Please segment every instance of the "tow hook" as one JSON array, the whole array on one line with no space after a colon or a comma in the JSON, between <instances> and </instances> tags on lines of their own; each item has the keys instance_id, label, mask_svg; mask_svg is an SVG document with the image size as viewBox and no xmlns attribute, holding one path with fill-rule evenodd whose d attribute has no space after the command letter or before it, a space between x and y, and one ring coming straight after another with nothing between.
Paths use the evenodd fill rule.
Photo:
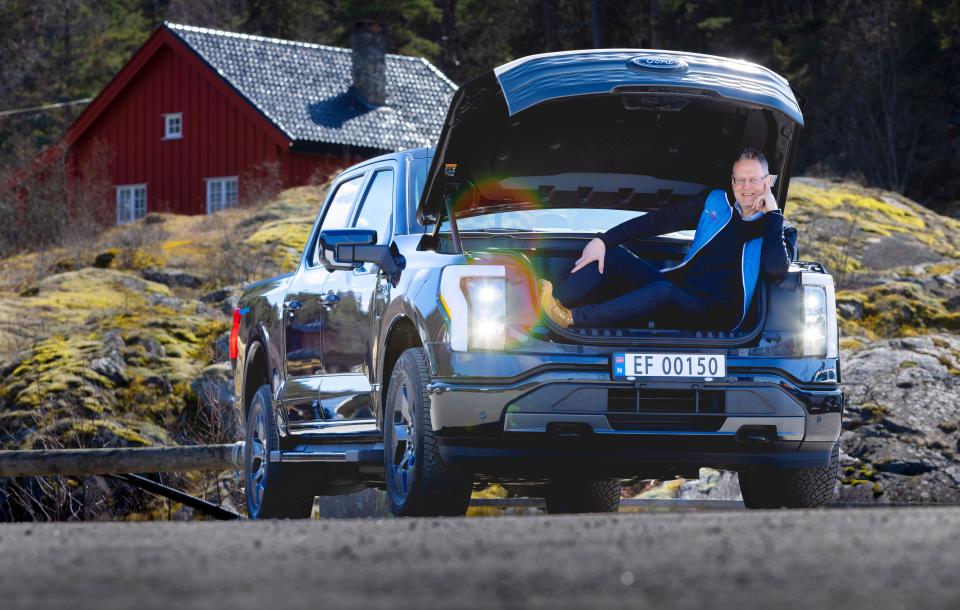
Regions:
<instances>
[{"instance_id":1,"label":"tow hook","mask_svg":"<svg viewBox=\"0 0 960 610\"><path fill-rule=\"evenodd\" d=\"M735 440L738 442L754 444L761 443L770 443L777 439L777 427L774 425L746 425L740 427L736 433Z\"/></svg>"}]
</instances>

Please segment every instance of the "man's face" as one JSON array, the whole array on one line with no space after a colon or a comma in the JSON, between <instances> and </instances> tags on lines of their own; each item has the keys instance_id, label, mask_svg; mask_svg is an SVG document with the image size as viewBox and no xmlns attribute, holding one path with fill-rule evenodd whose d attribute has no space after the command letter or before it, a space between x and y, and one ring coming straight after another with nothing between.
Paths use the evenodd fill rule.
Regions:
<instances>
[{"instance_id":1,"label":"man's face","mask_svg":"<svg viewBox=\"0 0 960 610\"><path fill-rule=\"evenodd\" d=\"M741 207L752 208L756 207L759 199L770 185L771 179L764 170L760 162L753 159L736 161L733 167L732 179L733 189L736 199L741 203Z\"/></svg>"}]
</instances>

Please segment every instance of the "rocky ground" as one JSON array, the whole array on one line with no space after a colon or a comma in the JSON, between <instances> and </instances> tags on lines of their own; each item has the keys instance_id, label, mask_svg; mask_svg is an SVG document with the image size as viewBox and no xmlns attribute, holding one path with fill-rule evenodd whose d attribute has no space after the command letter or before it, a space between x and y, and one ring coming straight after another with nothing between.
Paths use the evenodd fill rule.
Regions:
<instances>
[{"instance_id":1,"label":"rocky ground","mask_svg":"<svg viewBox=\"0 0 960 610\"><path fill-rule=\"evenodd\" d=\"M847 405L844 414L839 478L835 498L836 502L959 504L960 498L960 410L956 402L960 392L960 339L957 335L940 333L932 335L875 341L860 349L844 354L842 373ZM740 499L736 473L702 469L700 480L666 482L634 495L647 498Z\"/></svg>"},{"instance_id":2,"label":"rocky ground","mask_svg":"<svg viewBox=\"0 0 960 610\"><path fill-rule=\"evenodd\" d=\"M946 334L876 341L853 353L846 359L843 374L847 396L847 404L841 441L843 449L841 464L842 498L846 499L909 502L960 503L960 460L957 455L960 445L960 409L956 403L960 392L960 336Z\"/></svg>"}]
</instances>

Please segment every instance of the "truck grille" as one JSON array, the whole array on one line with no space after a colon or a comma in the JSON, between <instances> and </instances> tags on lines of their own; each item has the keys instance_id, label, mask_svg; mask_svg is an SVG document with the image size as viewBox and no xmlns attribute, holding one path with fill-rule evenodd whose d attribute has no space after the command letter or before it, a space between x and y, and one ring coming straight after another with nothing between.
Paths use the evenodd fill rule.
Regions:
<instances>
[{"instance_id":1,"label":"truck grille","mask_svg":"<svg viewBox=\"0 0 960 610\"><path fill-rule=\"evenodd\" d=\"M726 417L722 415L698 415L694 414L660 415L628 413L611 413L606 416L612 429L620 431L672 431L681 430L691 432L711 432L719 430Z\"/></svg>"},{"instance_id":2,"label":"truck grille","mask_svg":"<svg viewBox=\"0 0 960 610\"><path fill-rule=\"evenodd\" d=\"M679 389L675 390L639 388L609 388L608 392L607 413L662 414L722 414L725 409L725 392L716 390Z\"/></svg>"},{"instance_id":3,"label":"truck grille","mask_svg":"<svg viewBox=\"0 0 960 610\"><path fill-rule=\"evenodd\" d=\"M566 329L567 333L586 338L621 338L625 339L648 338L668 338L673 337L711 340L716 339L722 340L735 339L749 335L748 331L707 330L687 329L664 329L648 328L636 329L579 327L571 326Z\"/></svg>"}]
</instances>

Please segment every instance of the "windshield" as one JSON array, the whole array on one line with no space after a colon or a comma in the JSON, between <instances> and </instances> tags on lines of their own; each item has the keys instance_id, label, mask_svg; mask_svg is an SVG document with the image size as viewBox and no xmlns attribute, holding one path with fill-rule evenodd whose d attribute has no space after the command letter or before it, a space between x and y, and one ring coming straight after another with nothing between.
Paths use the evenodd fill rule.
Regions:
<instances>
[{"instance_id":1,"label":"windshield","mask_svg":"<svg viewBox=\"0 0 960 610\"><path fill-rule=\"evenodd\" d=\"M488 231L493 232L513 230L542 232L585 233L604 232L613 227L632 218L645 214L645 212L613 209L556 208L540 210L527 210L493 213L457 219L457 225L460 232L477 231ZM669 236L685 239L693 239L694 230L686 230L669 234ZM449 222L444 220L440 228L440 232L449 232Z\"/></svg>"}]
</instances>

